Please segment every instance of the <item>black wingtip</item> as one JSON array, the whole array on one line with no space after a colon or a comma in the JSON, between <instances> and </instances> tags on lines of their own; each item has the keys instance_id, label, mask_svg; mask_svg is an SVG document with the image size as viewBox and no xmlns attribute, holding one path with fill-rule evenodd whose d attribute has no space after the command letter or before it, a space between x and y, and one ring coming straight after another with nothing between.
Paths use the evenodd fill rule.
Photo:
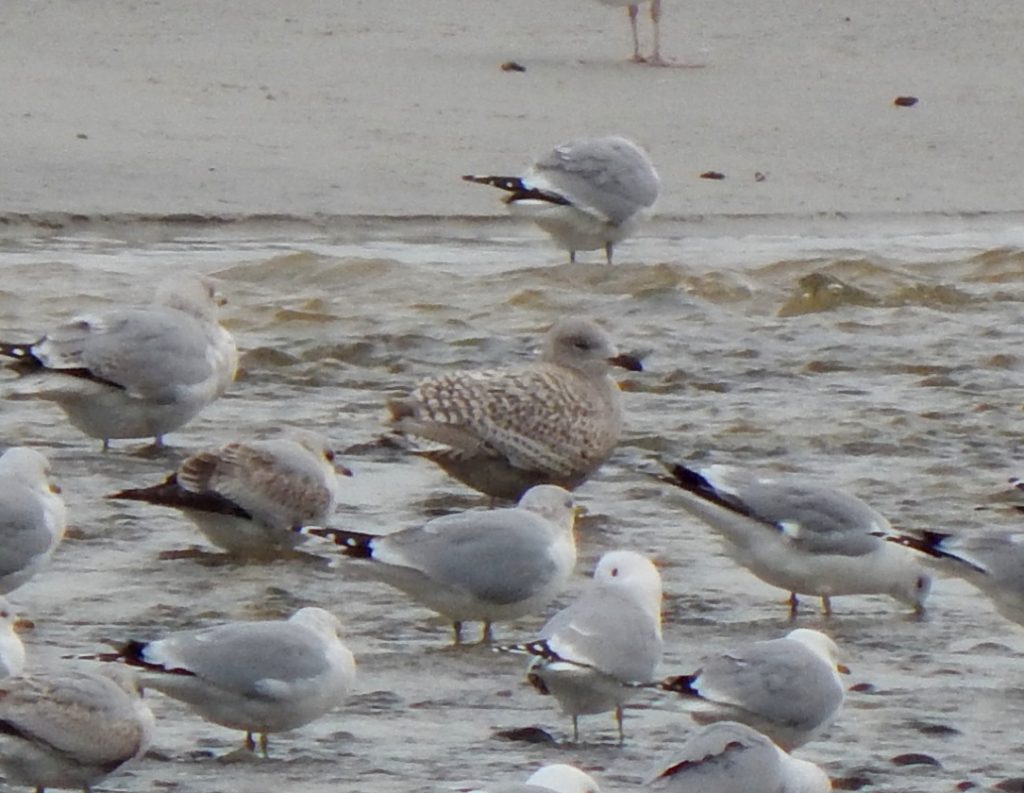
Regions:
<instances>
[{"instance_id":1,"label":"black wingtip","mask_svg":"<svg viewBox=\"0 0 1024 793\"><path fill-rule=\"evenodd\" d=\"M700 698L702 696L693 685L699 676L699 672L692 675L679 675L667 677L660 681L657 686L662 690L679 694L685 696Z\"/></svg>"}]
</instances>

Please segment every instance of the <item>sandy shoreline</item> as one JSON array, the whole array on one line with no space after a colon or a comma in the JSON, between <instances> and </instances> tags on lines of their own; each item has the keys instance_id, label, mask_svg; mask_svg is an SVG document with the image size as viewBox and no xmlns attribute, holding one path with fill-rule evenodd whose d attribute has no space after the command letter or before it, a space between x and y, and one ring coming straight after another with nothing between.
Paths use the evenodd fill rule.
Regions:
<instances>
[{"instance_id":1,"label":"sandy shoreline","mask_svg":"<svg viewBox=\"0 0 1024 793\"><path fill-rule=\"evenodd\" d=\"M623 12L584 0L447 0L415 6L395 1L279 4L268 0L187 5L161 0L91 4L54 0L9 7L0 23L0 100L7 160L0 214L63 212L91 216L103 214L485 216L501 212L495 195L458 181L461 172L517 171L552 144L577 135L619 131L647 146L663 177L663 194L656 213L670 217L777 214L1014 212L1024 209L1019 187L1024 180L1024 57L1018 39L1024 7L996 0L971 3L969 19L957 0L879 4L866 0L816 9L799 0L773 2L770 17L756 4L730 2L696 4L666 0L662 52L685 68L655 69L628 64L628 26ZM892 106L897 94L920 97L912 109ZM503 72L498 65L512 59L528 67L525 73ZM725 173L722 182L698 178L706 169Z\"/></svg>"}]
</instances>

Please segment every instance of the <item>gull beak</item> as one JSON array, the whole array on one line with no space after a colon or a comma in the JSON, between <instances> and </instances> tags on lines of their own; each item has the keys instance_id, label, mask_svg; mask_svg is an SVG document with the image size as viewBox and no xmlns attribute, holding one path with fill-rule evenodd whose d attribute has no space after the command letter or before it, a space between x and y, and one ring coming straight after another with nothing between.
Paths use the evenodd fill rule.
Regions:
<instances>
[{"instance_id":1,"label":"gull beak","mask_svg":"<svg viewBox=\"0 0 1024 793\"><path fill-rule=\"evenodd\" d=\"M31 631L35 629L35 623L30 619L18 617L15 620L13 624L13 630L17 633L21 633Z\"/></svg>"},{"instance_id":2,"label":"gull beak","mask_svg":"<svg viewBox=\"0 0 1024 793\"><path fill-rule=\"evenodd\" d=\"M339 462L334 462L332 466L336 474L352 478L353 474L352 470L345 465Z\"/></svg>"},{"instance_id":3,"label":"gull beak","mask_svg":"<svg viewBox=\"0 0 1024 793\"><path fill-rule=\"evenodd\" d=\"M643 367L642 360L636 355L627 353L623 353L607 359L610 364L633 372L643 372Z\"/></svg>"},{"instance_id":4,"label":"gull beak","mask_svg":"<svg viewBox=\"0 0 1024 793\"><path fill-rule=\"evenodd\" d=\"M844 664L836 664L836 670L840 673L846 675L852 674L850 668Z\"/></svg>"},{"instance_id":5,"label":"gull beak","mask_svg":"<svg viewBox=\"0 0 1024 793\"><path fill-rule=\"evenodd\" d=\"M54 483L50 483L49 488L50 492L54 494L61 494L62 490L60 486Z\"/></svg>"}]
</instances>

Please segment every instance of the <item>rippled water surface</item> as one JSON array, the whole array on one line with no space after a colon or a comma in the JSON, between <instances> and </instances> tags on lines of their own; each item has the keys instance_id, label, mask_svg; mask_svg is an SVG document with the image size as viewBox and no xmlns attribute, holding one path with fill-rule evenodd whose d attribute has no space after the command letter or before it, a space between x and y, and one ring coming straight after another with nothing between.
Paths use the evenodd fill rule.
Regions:
<instances>
[{"instance_id":1,"label":"rippled water surface","mask_svg":"<svg viewBox=\"0 0 1024 793\"><path fill-rule=\"evenodd\" d=\"M6 402L0 441L37 446L54 459L75 527L48 570L11 597L36 626L27 639L34 662L97 649L104 638L153 637L164 631L226 620L283 616L308 603L338 612L360 665L359 689L344 708L302 729L271 739L271 761L226 765L218 761L242 736L203 722L169 699L151 695L159 727L152 754L102 785L111 789L374 791L464 790L483 780L522 779L543 762L574 762L594 772L608 790L630 789L693 728L683 708L670 698L644 693L627 713L627 744L617 747L611 716L583 717L583 746L517 743L494 737L497 730L538 725L563 741L568 722L523 682L524 661L476 647L452 649L444 622L343 562L332 569L293 559L260 566L225 563L214 554L194 559L160 559L161 552L203 544L201 535L175 513L103 501L103 493L156 480L188 452L292 423L328 431L356 475L345 483L336 525L368 531L391 531L483 500L419 460L378 445L384 401L432 372L524 362L535 354L537 339L558 316L580 313L597 317L624 349L645 353L648 370L623 381L629 426L617 455L577 493L588 514L579 526L581 561L570 599L605 548L626 547L654 555L665 582L666 672L692 672L704 654L789 630L783 593L762 584L723 556L715 536L676 507L673 493L647 476L659 459L724 462L806 473L854 491L904 527L966 532L1018 524L1003 495L1021 457L1021 312L1024 295L1024 229L1009 222L938 224L924 231L891 225L800 229L655 225L648 236L623 244L612 268L590 255L571 267L530 228L427 220L337 231L249 227L173 232L129 227L77 236L19 234L0 239L0 326L6 339L26 340L70 314L149 299L154 280L178 269L212 273L229 301L224 314L244 353L236 387L185 429L168 437L172 448L160 457L140 456L135 442L117 442L109 454L66 424L52 405ZM940 792L967 780L982 788L1021 774L1024 634L964 583L938 580L927 619L915 622L895 601L873 597L840 597L826 622L807 601L798 622L829 631L842 646L858 688L827 735L798 751L851 789ZM501 640L529 639L545 617L498 627ZM909 753L927 754L938 764L899 766L891 758Z\"/></svg>"}]
</instances>

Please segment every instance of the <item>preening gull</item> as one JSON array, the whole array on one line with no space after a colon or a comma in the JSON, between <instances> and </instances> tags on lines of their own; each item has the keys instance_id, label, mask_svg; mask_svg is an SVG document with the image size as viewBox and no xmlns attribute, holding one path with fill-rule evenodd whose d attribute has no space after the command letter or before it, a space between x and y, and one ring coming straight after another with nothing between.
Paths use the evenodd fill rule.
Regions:
<instances>
[{"instance_id":1,"label":"preening gull","mask_svg":"<svg viewBox=\"0 0 1024 793\"><path fill-rule=\"evenodd\" d=\"M339 482L336 473L351 473L336 463L333 449L325 438L310 432L293 430L289 437L231 442L215 450L190 456L162 482L148 487L122 490L107 496L112 499L130 499L181 510L216 545L235 555L250 557L268 556L292 547L303 538L292 529L297 526L326 522L334 512Z\"/></svg>"},{"instance_id":2,"label":"preening gull","mask_svg":"<svg viewBox=\"0 0 1024 793\"><path fill-rule=\"evenodd\" d=\"M573 140L559 145L538 160L523 177L466 175L463 180L496 187L508 193L503 200L512 214L532 220L570 254L570 262L576 262L576 251L604 249L608 265L612 262L614 245L632 235L656 202L660 191L660 180L647 154L633 142L617 135Z\"/></svg>"}]
</instances>

